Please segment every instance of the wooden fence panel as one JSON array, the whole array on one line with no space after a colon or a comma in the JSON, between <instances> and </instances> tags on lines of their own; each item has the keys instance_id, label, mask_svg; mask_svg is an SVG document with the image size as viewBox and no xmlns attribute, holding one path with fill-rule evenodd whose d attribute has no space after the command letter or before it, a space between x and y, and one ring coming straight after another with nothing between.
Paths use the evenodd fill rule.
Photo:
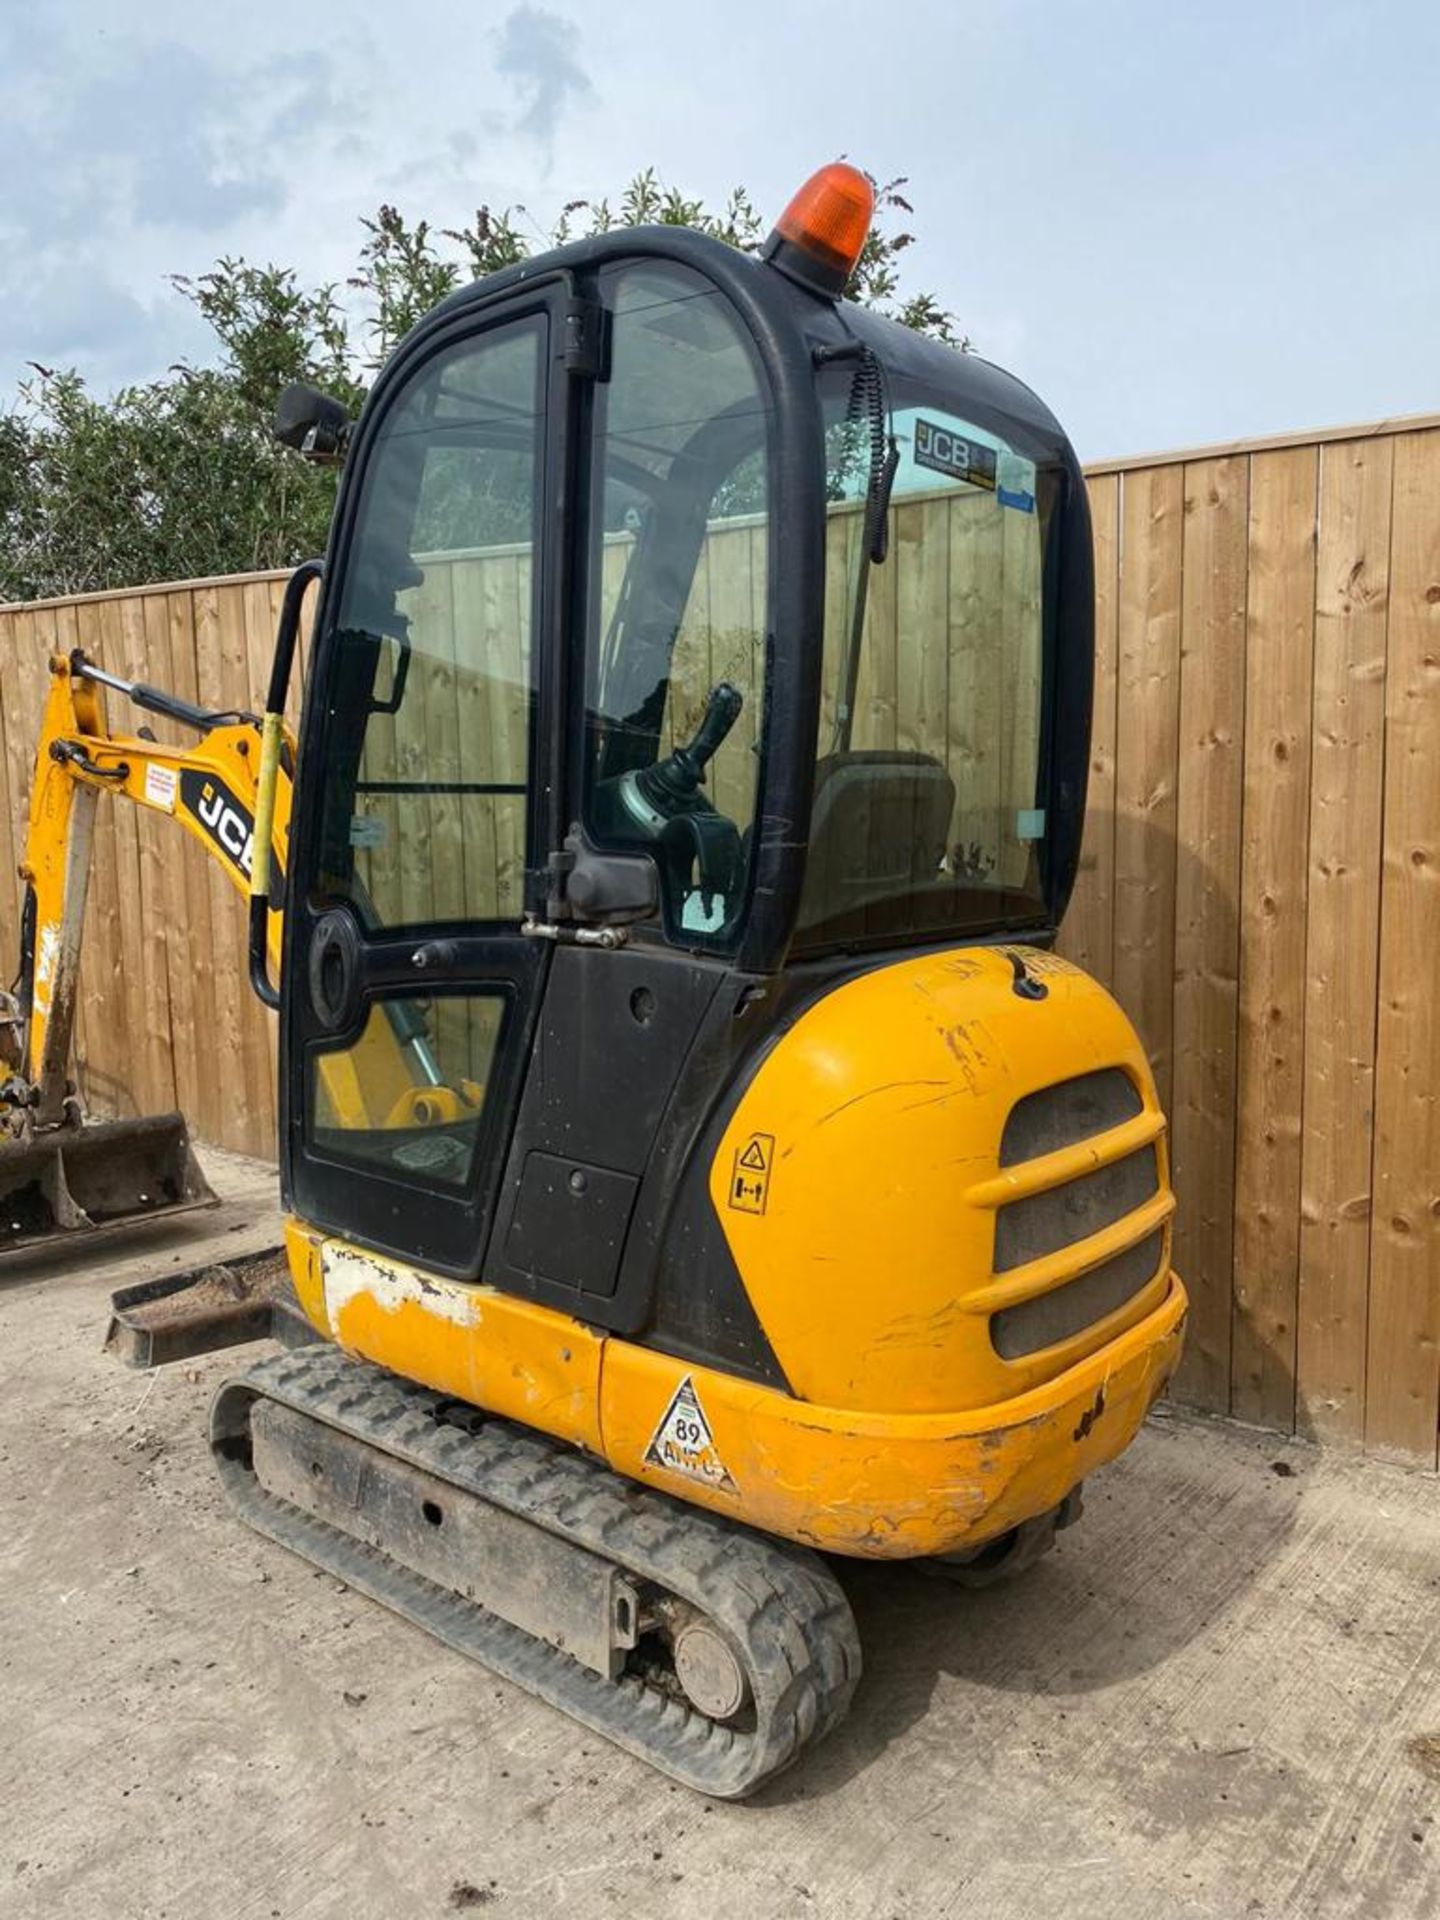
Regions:
<instances>
[{"instance_id":1,"label":"wooden fence panel","mask_svg":"<svg viewBox=\"0 0 1440 1920\"><path fill-rule=\"evenodd\" d=\"M123 1004L123 1044L112 1051L110 1071L120 1109L125 1112L154 1111L157 1088L147 1049L147 1011L144 1000L143 957L145 926L139 887L139 811L136 807L97 805L97 840L108 824L111 849L102 862L113 890L116 937L114 983ZM97 605L93 642L85 650L111 672L125 672L121 614L131 603L112 598ZM121 726L127 724L124 701L111 697L108 704L122 713ZM96 1050L104 1043L99 1035L91 1037ZM161 1110L170 1103L161 1097Z\"/></svg>"},{"instance_id":2,"label":"wooden fence panel","mask_svg":"<svg viewBox=\"0 0 1440 1920\"><path fill-rule=\"evenodd\" d=\"M1192 1200L1176 1219L1173 1256L1182 1275L1193 1275L1191 1325L1178 1391L1193 1403L1221 1411L1227 1406L1231 1371L1232 1263L1234 1224L1235 1111L1242 785L1245 714L1245 635L1248 564L1248 461L1233 456L1182 468L1184 479L1176 830L1173 1032L1176 1062L1170 1111L1173 1178Z\"/></svg>"},{"instance_id":3,"label":"wooden fence panel","mask_svg":"<svg viewBox=\"0 0 1440 1920\"><path fill-rule=\"evenodd\" d=\"M237 1139L228 1089L219 1072L215 1033L218 1018L217 977L221 951L235 935L229 903L219 899L213 886L212 861L187 835L178 835L183 844L171 850L171 898L180 916L167 947L167 965L171 986L177 1102L200 1137L234 1144ZM165 596L171 672L167 685L182 698L198 704L217 696L219 689L202 680L198 639L198 591L184 590Z\"/></svg>"},{"instance_id":4,"label":"wooden fence panel","mask_svg":"<svg viewBox=\"0 0 1440 1920\"><path fill-rule=\"evenodd\" d=\"M1124 719L1117 738L1115 788L1114 991L1146 1041L1162 1104L1169 1111L1172 1077L1179 694L1179 641L1182 591L1183 469L1175 465L1125 476L1122 499L1117 709Z\"/></svg>"},{"instance_id":5,"label":"wooden fence panel","mask_svg":"<svg viewBox=\"0 0 1440 1920\"><path fill-rule=\"evenodd\" d=\"M1258 454L1251 462L1247 660L1236 665L1246 689L1243 808L1243 867L1236 895L1241 955L1236 1140L1232 1412L1255 1423L1289 1429L1294 1417L1299 1266L1300 1155L1305 1031L1305 953L1315 581L1316 449L1303 447Z\"/></svg>"},{"instance_id":6,"label":"wooden fence panel","mask_svg":"<svg viewBox=\"0 0 1440 1920\"><path fill-rule=\"evenodd\" d=\"M133 838L125 841L116 817L124 811L102 800L96 806L80 995L83 1047L77 1061L81 1088L90 1110L107 1115L130 1115L138 1112L139 1036L131 1033L134 970L126 957L125 922L134 916L122 907L124 853L133 847ZM114 622L106 617L111 602L87 601L56 611L56 632L47 645L33 646L32 663L43 671L43 656L53 651L67 652L77 647L108 670L119 671L118 664L108 657L107 630ZM108 713L119 713L112 696L102 696Z\"/></svg>"},{"instance_id":7,"label":"wooden fence panel","mask_svg":"<svg viewBox=\"0 0 1440 1920\"><path fill-rule=\"evenodd\" d=\"M1354 1442L1363 1439L1369 1282L1377 973L1393 441L1384 439L1324 446L1321 461L1317 543L1313 727L1306 920L1304 1073L1297 1378L1299 1420L1312 1436Z\"/></svg>"},{"instance_id":8,"label":"wooden fence panel","mask_svg":"<svg viewBox=\"0 0 1440 1920\"><path fill-rule=\"evenodd\" d=\"M1400 436L1395 445L1386 692L1386 740L1372 1219L1365 1434L1368 1446L1411 1456L1434 1453L1440 1408L1440 1042L1436 958L1440 951L1440 512L1440 433Z\"/></svg>"},{"instance_id":9,"label":"wooden fence panel","mask_svg":"<svg viewBox=\"0 0 1440 1920\"><path fill-rule=\"evenodd\" d=\"M1090 476L1096 551L1096 679L1089 818L1063 948L1116 991L1145 1038L1172 1125L1177 1261L1196 1303L1180 1395L1263 1424L1435 1463L1440 1410L1440 1032L1432 989L1440 927L1440 430L1433 421L1149 459ZM180 1104L199 1137L253 1151L274 1151L275 1031L245 985L243 903L189 838L101 802L82 982L77 1062L96 1113ZM1033 560L957 503L907 499L894 511L891 564L872 577L855 742L934 752L961 795L958 819L991 817L1038 684L1019 659L994 677L977 643ZM283 580L268 576L0 611L0 955L15 952L26 800L48 652L76 647L200 702L258 707ZM468 780L522 778L529 704L529 557L513 552L436 558L422 591L450 624L418 706L379 746L392 765L420 755ZM751 523L714 530L683 627L675 727L693 725L708 687L728 676L747 693L743 720L712 778L732 812L746 812L760 708L766 556L764 529ZM464 871L441 882L476 909L517 898L523 857L522 811L501 798L465 798ZM842 511L830 523L823 751L829 748L858 520ZM396 862L395 798L374 797L392 831L369 855L375 898L399 914L416 879ZM613 607L631 542L618 535L604 555L603 598ZM454 800L435 796L425 817L434 834L454 841ZM917 621L949 638L920 657L905 636Z\"/></svg>"},{"instance_id":10,"label":"wooden fence panel","mask_svg":"<svg viewBox=\"0 0 1440 1920\"><path fill-rule=\"evenodd\" d=\"M173 853L174 830L165 819L136 807L114 808L114 812L133 822L135 867L133 896L139 924L135 940L122 928L126 942L126 972L137 984L134 1007L144 1057L136 1075L136 1106L143 1112L165 1111L175 1098L170 998L166 947L164 870ZM118 671L129 678L145 681L150 671L145 597L120 601L117 643Z\"/></svg>"},{"instance_id":11,"label":"wooden fence panel","mask_svg":"<svg viewBox=\"0 0 1440 1920\"><path fill-rule=\"evenodd\" d=\"M1107 987L1113 982L1119 580L1121 476L1117 473L1097 477L1090 486L1095 578L1095 665L1088 803L1076 888L1060 934L1059 949Z\"/></svg>"},{"instance_id":12,"label":"wooden fence panel","mask_svg":"<svg viewBox=\"0 0 1440 1920\"><path fill-rule=\"evenodd\" d=\"M22 888L17 869L25 841L30 785L33 769L33 739L39 716L39 700L43 695L35 691L31 670L35 647L23 641L25 614L18 609L0 618L0 725L4 739L3 791L11 866L0 881L0 920L8 932L18 930ZM0 962L0 977L11 964L10 955L15 950L13 939Z\"/></svg>"}]
</instances>

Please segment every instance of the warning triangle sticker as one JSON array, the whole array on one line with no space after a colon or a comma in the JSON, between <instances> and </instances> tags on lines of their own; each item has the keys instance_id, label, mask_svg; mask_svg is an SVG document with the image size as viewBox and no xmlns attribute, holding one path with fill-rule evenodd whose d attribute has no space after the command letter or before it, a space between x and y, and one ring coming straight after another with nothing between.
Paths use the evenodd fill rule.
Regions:
<instances>
[{"instance_id":1,"label":"warning triangle sticker","mask_svg":"<svg viewBox=\"0 0 1440 1920\"><path fill-rule=\"evenodd\" d=\"M663 1469L683 1474L712 1486L734 1491L735 1483L719 1454L711 1429L691 1377L687 1375L674 1394L646 1450L645 1461Z\"/></svg>"},{"instance_id":2,"label":"warning triangle sticker","mask_svg":"<svg viewBox=\"0 0 1440 1920\"><path fill-rule=\"evenodd\" d=\"M755 1135L739 1157L738 1165L748 1170L763 1172L768 1169L768 1161L764 1149L763 1136Z\"/></svg>"}]
</instances>

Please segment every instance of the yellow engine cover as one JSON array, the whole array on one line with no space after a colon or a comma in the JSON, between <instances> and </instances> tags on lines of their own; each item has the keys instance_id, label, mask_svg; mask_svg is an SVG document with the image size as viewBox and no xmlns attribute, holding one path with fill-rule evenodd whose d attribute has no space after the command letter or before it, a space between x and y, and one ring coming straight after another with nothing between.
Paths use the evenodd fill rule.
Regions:
<instances>
[{"instance_id":1,"label":"yellow engine cover","mask_svg":"<svg viewBox=\"0 0 1440 1920\"><path fill-rule=\"evenodd\" d=\"M1159 1304L1168 1283L1168 1230L1152 1281L1120 1311L1052 1349L1019 1361L1001 1360L988 1337L991 1313L1043 1293L1167 1224L1173 1208L1154 1082L1134 1030L1114 1000L1083 971L1056 956L1018 948L1028 973L1048 989L1045 999L1021 998L1007 951L975 948L936 954L876 969L824 995L770 1051L738 1105L711 1172L711 1196L744 1283L789 1382L806 1401L871 1412L960 1411L1007 1401L1063 1371ZM998 1278L992 1272L997 1210L1008 1202L1061 1185L1154 1143L1160 1176L1153 1199L1100 1234ZM1105 1067L1121 1067L1135 1084L1142 1110L1120 1128L1006 1169L1000 1167L1001 1136L1011 1111L1024 1096Z\"/></svg>"}]
</instances>

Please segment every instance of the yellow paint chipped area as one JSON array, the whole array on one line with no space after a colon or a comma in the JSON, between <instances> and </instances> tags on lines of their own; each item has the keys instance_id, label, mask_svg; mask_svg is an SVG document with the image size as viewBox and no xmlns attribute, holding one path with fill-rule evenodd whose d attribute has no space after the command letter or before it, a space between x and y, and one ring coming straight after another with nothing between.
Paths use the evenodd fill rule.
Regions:
<instances>
[{"instance_id":1,"label":"yellow paint chipped area","mask_svg":"<svg viewBox=\"0 0 1440 1920\"><path fill-rule=\"evenodd\" d=\"M292 1274L300 1248L310 1299L301 1297L312 1320L347 1351L421 1383L599 1453L599 1377L603 1340L574 1319L483 1286L448 1280L405 1263L321 1236L313 1264L322 1275L321 1319L313 1312L314 1286L305 1230L295 1227L290 1238Z\"/></svg>"},{"instance_id":2,"label":"yellow paint chipped area","mask_svg":"<svg viewBox=\"0 0 1440 1920\"><path fill-rule=\"evenodd\" d=\"M331 1244L323 1250L321 1262L326 1314L332 1326L342 1327L347 1309L358 1298L367 1297L387 1312L395 1313L407 1304L423 1304L427 1312L464 1329L480 1325L478 1289L421 1272L416 1268L347 1246Z\"/></svg>"},{"instance_id":3,"label":"yellow paint chipped area","mask_svg":"<svg viewBox=\"0 0 1440 1920\"><path fill-rule=\"evenodd\" d=\"M803 1400L865 1412L994 1408L1059 1375L1155 1310L1169 1285L1169 1194L1163 1123L1144 1052L1126 1016L1102 988L1069 962L1019 948L1029 974L1044 976L1049 993L1038 1002L1017 996L1009 950L970 948L878 967L823 996L771 1050L737 1106L710 1169L710 1194L748 1295L787 1377ZM997 1205L1151 1142L1157 1154L1162 1192L1150 1207L1007 1276L1007 1300L1049 1291L1159 1228L1164 1249L1154 1280L1116 1313L1043 1352L1008 1361L996 1354L987 1326ZM1001 1175L998 1152L1006 1120L1017 1100L1050 1085L1109 1066L1125 1070L1139 1090L1145 1111L1125 1127ZM763 1215L734 1203L736 1155L759 1134L775 1140Z\"/></svg>"},{"instance_id":4,"label":"yellow paint chipped area","mask_svg":"<svg viewBox=\"0 0 1440 1920\"><path fill-rule=\"evenodd\" d=\"M959 1413L869 1414L806 1404L780 1392L614 1340L607 1345L602 1377L605 1454L615 1469L707 1507L820 1550L865 1558L908 1558L956 1551L978 1545L1055 1506L1076 1483L1127 1447L1178 1360L1186 1302L1184 1288L1174 1279L1165 1298L1144 1320L1059 1378L1003 1404ZM680 1378L689 1373L719 1454L735 1484L733 1492L664 1470L646 1457L647 1446Z\"/></svg>"}]
</instances>

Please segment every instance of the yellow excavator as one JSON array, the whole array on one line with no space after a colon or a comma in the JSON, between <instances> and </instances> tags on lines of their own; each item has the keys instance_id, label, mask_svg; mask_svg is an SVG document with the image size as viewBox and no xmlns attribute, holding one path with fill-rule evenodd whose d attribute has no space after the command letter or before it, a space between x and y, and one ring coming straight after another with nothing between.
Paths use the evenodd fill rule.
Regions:
<instances>
[{"instance_id":1,"label":"yellow excavator","mask_svg":"<svg viewBox=\"0 0 1440 1920\"><path fill-rule=\"evenodd\" d=\"M510 268L446 299L395 351L356 422L306 388L285 394L276 427L300 453L344 463L328 553L291 582L263 717L185 714L203 737L193 754L108 737L93 703L97 684L165 702L80 660L57 661L26 857L32 890L15 1025L22 1156L59 1130L67 1166L88 1130L67 1122L60 1037L80 936L74 890L97 786L173 812L250 891L250 977L280 1018L280 1151L289 1275L312 1340L226 1381L211 1407L213 1457L233 1505L251 1524L684 1783L725 1798L748 1794L844 1716L861 1669L857 1634L833 1558L920 1560L966 1584L1027 1565L1078 1512L1081 1481L1127 1446L1176 1364L1187 1300L1171 1267L1166 1129L1139 1039L1109 995L1052 949L1077 865L1087 773L1093 640L1090 530L1080 470L1054 416L1014 378L843 299L873 211L866 177L837 163L805 183L757 258L678 227L611 231ZM305 587L322 573L298 747L282 721ZM189 1204L196 1182L179 1150L164 1204Z\"/></svg>"}]
</instances>

